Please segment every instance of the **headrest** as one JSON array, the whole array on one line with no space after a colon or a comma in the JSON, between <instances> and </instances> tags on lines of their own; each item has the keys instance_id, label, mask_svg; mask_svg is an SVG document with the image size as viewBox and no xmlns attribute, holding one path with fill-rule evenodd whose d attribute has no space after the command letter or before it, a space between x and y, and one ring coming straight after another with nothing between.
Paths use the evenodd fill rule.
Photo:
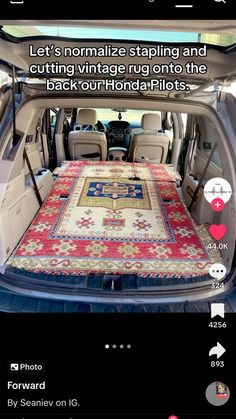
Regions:
<instances>
[{"instance_id":1,"label":"headrest","mask_svg":"<svg viewBox=\"0 0 236 419\"><path fill-rule=\"evenodd\" d=\"M77 124L82 125L89 125L94 126L97 122L97 113L95 110L91 109L80 109L78 113L77 114Z\"/></svg>"},{"instance_id":2,"label":"headrest","mask_svg":"<svg viewBox=\"0 0 236 419\"><path fill-rule=\"evenodd\" d=\"M141 125L143 130L149 130L158 131L162 129L162 127L161 114L154 114L148 113L150 114L144 114L142 117Z\"/></svg>"}]
</instances>

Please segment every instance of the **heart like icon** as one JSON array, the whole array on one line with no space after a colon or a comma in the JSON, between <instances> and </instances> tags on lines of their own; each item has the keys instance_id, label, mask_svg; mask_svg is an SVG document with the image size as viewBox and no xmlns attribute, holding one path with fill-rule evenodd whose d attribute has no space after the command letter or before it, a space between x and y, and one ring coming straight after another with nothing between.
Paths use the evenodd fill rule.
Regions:
<instances>
[{"instance_id":1,"label":"heart like icon","mask_svg":"<svg viewBox=\"0 0 236 419\"><path fill-rule=\"evenodd\" d=\"M222 224L218 225L214 225L213 223L209 229L209 231L211 235L214 239L219 240L225 235L227 230L225 225Z\"/></svg>"}]
</instances>

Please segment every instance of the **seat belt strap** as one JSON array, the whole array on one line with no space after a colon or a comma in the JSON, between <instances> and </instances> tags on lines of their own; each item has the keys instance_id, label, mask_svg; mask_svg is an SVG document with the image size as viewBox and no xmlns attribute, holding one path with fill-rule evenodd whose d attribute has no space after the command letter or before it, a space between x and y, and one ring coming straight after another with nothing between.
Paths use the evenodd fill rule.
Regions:
<instances>
[{"instance_id":1,"label":"seat belt strap","mask_svg":"<svg viewBox=\"0 0 236 419\"><path fill-rule=\"evenodd\" d=\"M34 191L38 201L40 207L42 206L43 202L37 185L32 168L26 151L24 148L23 156L26 162L31 178L33 183Z\"/></svg>"},{"instance_id":2,"label":"seat belt strap","mask_svg":"<svg viewBox=\"0 0 236 419\"><path fill-rule=\"evenodd\" d=\"M39 123L36 129L36 142L40 144L40 149L41 147L40 151L42 151L43 157L43 163L45 167L46 165L46 158L45 154L44 143L43 139L42 132L41 124Z\"/></svg>"},{"instance_id":3,"label":"seat belt strap","mask_svg":"<svg viewBox=\"0 0 236 419\"><path fill-rule=\"evenodd\" d=\"M213 147L210 155L207 162L200 179L196 188L190 204L188 207L189 212L191 210L194 203L197 199L199 191L202 185L205 178L206 173L213 156L215 152L217 145L217 143L215 143Z\"/></svg>"}]
</instances>

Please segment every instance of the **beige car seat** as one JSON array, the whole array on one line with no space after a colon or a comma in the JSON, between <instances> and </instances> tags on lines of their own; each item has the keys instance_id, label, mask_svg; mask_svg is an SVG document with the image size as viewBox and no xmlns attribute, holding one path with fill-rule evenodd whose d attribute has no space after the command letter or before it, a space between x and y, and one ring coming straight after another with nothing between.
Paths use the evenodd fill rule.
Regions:
<instances>
[{"instance_id":1,"label":"beige car seat","mask_svg":"<svg viewBox=\"0 0 236 419\"><path fill-rule=\"evenodd\" d=\"M143 131L139 133L133 135L130 143L129 156L129 161L139 162L143 162L148 161L154 163L166 163L170 141L168 135L160 132L161 128L161 115L157 114L153 114L149 113L142 116L141 126Z\"/></svg>"},{"instance_id":2,"label":"beige car seat","mask_svg":"<svg viewBox=\"0 0 236 419\"><path fill-rule=\"evenodd\" d=\"M92 130L87 130L82 128L82 127L87 126L93 127L97 122L97 114L95 110L91 109L80 109L77 115L77 123L81 128L80 130L72 131L69 133L68 142L68 147L70 156L72 160L82 160L86 159L97 160L107 160L107 141L105 133L97 131L92 128Z\"/></svg>"}]
</instances>

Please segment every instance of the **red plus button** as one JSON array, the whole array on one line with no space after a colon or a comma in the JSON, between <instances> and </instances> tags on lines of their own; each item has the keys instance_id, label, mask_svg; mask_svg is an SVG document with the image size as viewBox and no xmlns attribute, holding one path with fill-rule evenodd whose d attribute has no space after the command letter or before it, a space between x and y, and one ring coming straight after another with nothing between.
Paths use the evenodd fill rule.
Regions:
<instances>
[{"instance_id":1,"label":"red plus button","mask_svg":"<svg viewBox=\"0 0 236 419\"><path fill-rule=\"evenodd\" d=\"M178 419L178 417L176 416L172 416L174 415L168 417L170 418L167 419Z\"/></svg>"},{"instance_id":2,"label":"red plus button","mask_svg":"<svg viewBox=\"0 0 236 419\"><path fill-rule=\"evenodd\" d=\"M218 212L222 211L223 210L225 205L223 200L220 198L215 198L211 203L211 207L213 211Z\"/></svg>"}]
</instances>

